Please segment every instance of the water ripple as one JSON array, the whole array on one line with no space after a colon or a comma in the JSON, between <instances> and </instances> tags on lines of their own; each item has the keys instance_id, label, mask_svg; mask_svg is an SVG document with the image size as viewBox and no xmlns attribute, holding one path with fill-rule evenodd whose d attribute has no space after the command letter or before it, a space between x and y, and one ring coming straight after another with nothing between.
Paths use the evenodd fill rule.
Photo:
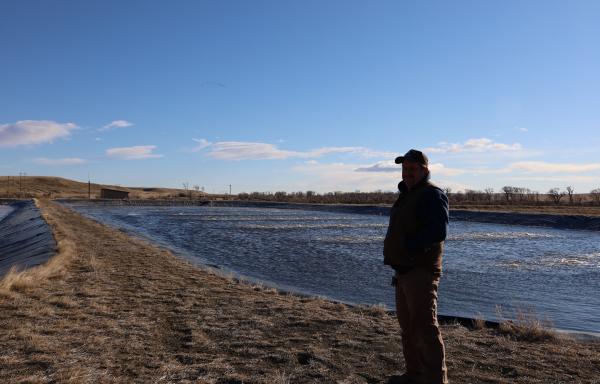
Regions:
<instances>
[{"instance_id":1,"label":"water ripple","mask_svg":"<svg viewBox=\"0 0 600 384\"><path fill-rule=\"evenodd\" d=\"M447 241L501 241L509 239L529 239L533 240L542 239L552 239L564 237L564 236L555 234L545 233L514 232L467 232L465 233L453 233L448 236Z\"/></svg>"}]
</instances>

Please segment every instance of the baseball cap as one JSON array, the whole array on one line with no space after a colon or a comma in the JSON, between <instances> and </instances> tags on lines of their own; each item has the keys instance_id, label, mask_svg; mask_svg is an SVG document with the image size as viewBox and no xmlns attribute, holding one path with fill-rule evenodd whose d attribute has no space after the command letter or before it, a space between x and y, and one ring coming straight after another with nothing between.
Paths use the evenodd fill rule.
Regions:
<instances>
[{"instance_id":1,"label":"baseball cap","mask_svg":"<svg viewBox=\"0 0 600 384\"><path fill-rule=\"evenodd\" d=\"M398 156L395 160L395 164L400 164L407 160L416 162L424 166L428 166L428 159L426 155L422 152L414 149L410 149L406 154L402 156Z\"/></svg>"}]
</instances>

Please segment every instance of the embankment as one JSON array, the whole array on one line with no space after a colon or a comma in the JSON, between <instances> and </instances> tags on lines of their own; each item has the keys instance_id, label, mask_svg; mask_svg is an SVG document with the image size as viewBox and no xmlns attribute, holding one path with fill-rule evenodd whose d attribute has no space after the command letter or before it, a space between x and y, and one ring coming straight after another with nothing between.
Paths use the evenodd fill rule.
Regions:
<instances>
[{"instance_id":1,"label":"embankment","mask_svg":"<svg viewBox=\"0 0 600 384\"><path fill-rule=\"evenodd\" d=\"M56 253L56 243L49 227L41 215L40 211L36 206L33 201L20 201L11 204L12 210L5 218L0 221L0 277L7 273L13 266L20 270L41 264L45 262Z\"/></svg>"},{"instance_id":2,"label":"embankment","mask_svg":"<svg viewBox=\"0 0 600 384\"><path fill-rule=\"evenodd\" d=\"M568 229L585 230L600 231L600 217L594 216L570 215L539 214L535 213L492 212L482 211L459 210L451 210L451 219L456 220L482 222L501 224L550 227L560 229Z\"/></svg>"}]
</instances>

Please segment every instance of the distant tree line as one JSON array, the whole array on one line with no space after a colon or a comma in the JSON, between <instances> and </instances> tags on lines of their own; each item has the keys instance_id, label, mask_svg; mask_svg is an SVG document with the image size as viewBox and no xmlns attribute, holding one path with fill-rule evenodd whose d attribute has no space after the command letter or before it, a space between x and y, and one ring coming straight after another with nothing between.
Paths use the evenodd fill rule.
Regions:
<instances>
[{"instance_id":1,"label":"distant tree line","mask_svg":"<svg viewBox=\"0 0 600 384\"><path fill-rule=\"evenodd\" d=\"M600 205L600 188L594 189L587 194L575 194L575 189L571 186L565 187L563 191L560 187L551 188L546 193L541 193L524 187L504 186L500 191L496 191L492 188L487 188L483 190L473 190L467 189L463 192L461 191L453 193L450 188L445 188L445 192L449 197L451 202L462 204L483 204L506 205L559 205L563 204L574 205Z\"/></svg>"},{"instance_id":2,"label":"distant tree line","mask_svg":"<svg viewBox=\"0 0 600 384\"><path fill-rule=\"evenodd\" d=\"M390 204L394 202L397 197L397 193L380 191L370 192L330 192L321 194L310 190L305 192L301 191L289 193L284 191L273 192L262 192L242 193L238 194L238 199L242 200L288 202L328 204Z\"/></svg>"},{"instance_id":3,"label":"distant tree line","mask_svg":"<svg viewBox=\"0 0 600 384\"><path fill-rule=\"evenodd\" d=\"M448 196L451 204L466 205L592 205L600 205L600 188L595 189L586 194L576 194L573 186L567 186L564 190L557 187L542 193L524 187L504 186L498 192L491 188L480 190L467 189L463 191L453 192L451 188L442 188ZM241 193L237 195L238 200L255 201L311 203L334 204L392 204L398 196L397 192L384 191L364 192L336 192L320 193L310 191L287 192L283 191L273 192L263 192Z\"/></svg>"}]
</instances>

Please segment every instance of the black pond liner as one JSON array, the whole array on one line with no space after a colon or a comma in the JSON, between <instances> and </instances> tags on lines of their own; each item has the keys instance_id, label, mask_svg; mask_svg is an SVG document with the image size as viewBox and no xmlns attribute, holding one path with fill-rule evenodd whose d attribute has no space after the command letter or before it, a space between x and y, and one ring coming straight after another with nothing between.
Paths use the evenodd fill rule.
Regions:
<instances>
[{"instance_id":1,"label":"black pond liner","mask_svg":"<svg viewBox=\"0 0 600 384\"><path fill-rule=\"evenodd\" d=\"M20 271L30 267L42 264L55 255L57 246L50 228L46 222L42 217L40 211L35 205L32 200L16 202L10 205L15 209L0 221L0 277L4 275L14 266Z\"/></svg>"}]
</instances>

